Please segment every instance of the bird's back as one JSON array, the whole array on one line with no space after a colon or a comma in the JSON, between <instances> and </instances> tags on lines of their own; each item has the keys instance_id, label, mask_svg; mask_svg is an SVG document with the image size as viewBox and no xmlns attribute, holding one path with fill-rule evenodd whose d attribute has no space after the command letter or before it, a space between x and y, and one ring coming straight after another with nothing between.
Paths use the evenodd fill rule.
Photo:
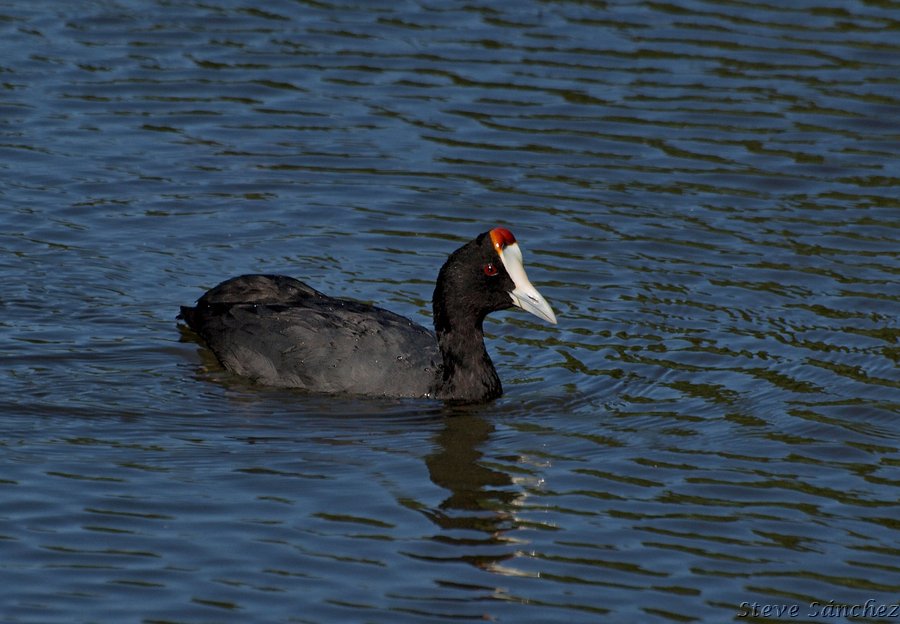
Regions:
<instances>
[{"instance_id":1,"label":"bird's back","mask_svg":"<svg viewBox=\"0 0 900 624\"><path fill-rule=\"evenodd\" d=\"M368 304L325 296L302 282L285 276L246 275L228 280L204 294L194 307L183 307L181 316L204 340L227 369L267 385L297 387L313 391L392 396L426 396L434 391L440 357L435 337L430 331L402 316Z\"/></svg>"}]
</instances>

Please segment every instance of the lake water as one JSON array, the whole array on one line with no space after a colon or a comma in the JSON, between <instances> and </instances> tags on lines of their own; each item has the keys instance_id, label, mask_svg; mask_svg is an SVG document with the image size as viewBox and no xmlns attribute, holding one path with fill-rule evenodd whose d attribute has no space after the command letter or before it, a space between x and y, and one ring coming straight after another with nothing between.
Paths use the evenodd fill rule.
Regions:
<instances>
[{"instance_id":1,"label":"lake water","mask_svg":"<svg viewBox=\"0 0 900 624\"><path fill-rule=\"evenodd\" d=\"M900 331L900 6L890 1L797 2L303 1L0 1L0 623L410 622L900 622ZM455 410L430 401L362 400L259 388L232 377L174 320L178 309L224 278L250 271L295 275L325 292L377 303L429 325L432 282L443 260L459 244L496 225L510 227L523 247L529 275L558 312L558 327L513 310L489 318L487 341L507 393L489 405Z\"/></svg>"}]
</instances>

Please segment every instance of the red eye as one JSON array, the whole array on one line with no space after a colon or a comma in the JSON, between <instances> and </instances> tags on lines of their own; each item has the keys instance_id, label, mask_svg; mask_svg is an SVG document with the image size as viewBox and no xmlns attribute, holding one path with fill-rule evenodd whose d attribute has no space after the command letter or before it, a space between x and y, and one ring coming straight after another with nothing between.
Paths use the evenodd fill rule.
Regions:
<instances>
[{"instance_id":1,"label":"red eye","mask_svg":"<svg viewBox=\"0 0 900 624\"><path fill-rule=\"evenodd\" d=\"M495 276L498 272L498 268L492 263L487 263L483 268L485 275L490 276Z\"/></svg>"}]
</instances>

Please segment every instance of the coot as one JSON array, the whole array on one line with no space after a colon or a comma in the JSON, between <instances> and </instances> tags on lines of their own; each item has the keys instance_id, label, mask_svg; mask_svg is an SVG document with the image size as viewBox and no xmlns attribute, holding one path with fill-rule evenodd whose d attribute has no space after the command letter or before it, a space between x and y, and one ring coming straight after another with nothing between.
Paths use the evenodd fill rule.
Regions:
<instances>
[{"instance_id":1,"label":"coot","mask_svg":"<svg viewBox=\"0 0 900 624\"><path fill-rule=\"evenodd\" d=\"M278 275L245 275L227 280L205 293L194 307L181 307L180 317L201 336L226 369L266 385L296 387L312 391L400 397L432 397L448 401L475 402L490 400L502 395L502 385L484 345L483 320L491 312L517 306L555 325L555 313L525 275L520 248L510 230L498 227L482 234L452 253L439 272L433 296L434 333L404 317L384 309L352 300L328 297L294 278Z\"/></svg>"}]
</instances>

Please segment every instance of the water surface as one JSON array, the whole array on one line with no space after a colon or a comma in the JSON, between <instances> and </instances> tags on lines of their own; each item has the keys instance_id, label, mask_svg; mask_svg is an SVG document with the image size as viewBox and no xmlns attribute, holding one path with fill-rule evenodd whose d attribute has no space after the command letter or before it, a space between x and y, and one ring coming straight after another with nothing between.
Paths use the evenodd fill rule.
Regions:
<instances>
[{"instance_id":1,"label":"water surface","mask_svg":"<svg viewBox=\"0 0 900 624\"><path fill-rule=\"evenodd\" d=\"M900 173L898 4L878 1L764 3L726 2L323 2L213 3L130 0L73 2L0 2L0 354L0 622L552 622L896 621L878 608L900 602L898 314L900 310ZM513 311L490 317L488 342L507 394L493 404L460 410L429 402L336 398L259 388L228 376L174 319L177 309L226 277L252 271L289 273L326 292L374 302L427 324L434 278L448 252L497 223L513 229L524 249L529 275L558 312L558 327ZM762 612L766 605L798 606L798 614Z\"/></svg>"}]
</instances>

